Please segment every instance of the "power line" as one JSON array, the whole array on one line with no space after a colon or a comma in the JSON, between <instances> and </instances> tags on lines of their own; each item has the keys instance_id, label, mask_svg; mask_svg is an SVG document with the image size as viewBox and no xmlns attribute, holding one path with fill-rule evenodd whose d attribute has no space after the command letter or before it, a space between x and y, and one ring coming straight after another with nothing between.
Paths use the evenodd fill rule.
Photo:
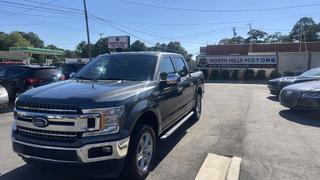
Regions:
<instances>
[{"instance_id":1,"label":"power line","mask_svg":"<svg viewBox=\"0 0 320 180\"><path fill-rule=\"evenodd\" d=\"M156 5L143 3L134 1L124 0L119 0L121 1L130 4L132 4L146 7L163 9L168 10L180 11L199 12L252 12L269 11L284 10L288 9L292 9L308 7L320 6L320 3L309 4L301 5L290 6L278 7L269 8L251 9L198 9L184 8L172 7Z\"/></svg>"}]
</instances>

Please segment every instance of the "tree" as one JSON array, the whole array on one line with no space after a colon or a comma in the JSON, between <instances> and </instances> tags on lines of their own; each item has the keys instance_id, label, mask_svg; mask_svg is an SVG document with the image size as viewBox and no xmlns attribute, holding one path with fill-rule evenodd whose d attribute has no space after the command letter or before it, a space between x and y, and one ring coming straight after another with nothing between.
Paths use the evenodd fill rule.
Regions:
<instances>
[{"instance_id":1,"label":"tree","mask_svg":"<svg viewBox=\"0 0 320 180\"><path fill-rule=\"evenodd\" d=\"M8 35L4 36L4 37L0 43L2 48L2 50L9 50L9 47L26 47L31 45L29 41L22 36L19 32L13 32Z\"/></svg>"},{"instance_id":2,"label":"tree","mask_svg":"<svg viewBox=\"0 0 320 180\"><path fill-rule=\"evenodd\" d=\"M80 56L77 55L75 51L67 50L65 50L64 53L64 57L69 58L77 58Z\"/></svg>"},{"instance_id":3,"label":"tree","mask_svg":"<svg viewBox=\"0 0 320 180\"><path fill-rule=\"evenodd\" d=\"M44 41L40 39L38 35L32 32L24 33L26 32L19 32L24 38L28 40L33 47L39 48L43 48L45 47L44 45Z\"/></svg>"},{"instance_id":4,"label":"tree","mask_svg":"<svg viewBox=\"0 0 320 180\"><path fill-rule=\"evenodd\" d=\"M88 52L88 48L87 43L86 41L82 41L76 46L76 50L75 51L77 56L81 57L82 58L87 58L89 57ZM90 49L92 50L94 46L93 44L90 44Z\"/></svg>"},{"instance_id":5,"label":"tree","mask_svg":"<svg viewBox=\"0 0 320 180\"><path fill-rule=\"evenodd\" d=\"M237 36L233 38L225 38L220 40L219 43L220 45L235 44L241 44L245 43L245 39L244 38L240 36Z\"/></svg>"},{"instance_id":6,"label":"tree","mask_svg":"<svg viewBox=\"0 0 320 180\"><path fill-rule=\"evenodd\" d=\"M264 43L265 41L265 39L268 34L265 32L260 30L254 29L251 30L247 33L248 37L246 40L247 43Z\"/></svg>"},{"instance_id":7,"label":"tree","mask_svg":"<svg viewBox=\"0 0 320 180\"><path fill-rule=\"evenodd\" d=\"M318 24L310 17L304 17L300 19L299 19L295 25L294 25L292 30L291 31L289 36L290 36L291 41L300 41L300 39L306 40L308 42L316 41L320 40L320 24ZM305 38L301 38L304 37L305 35Z\"/></svg>"},{"instance_id":8,"label":"tree","mask_svg":"<svg viewBox=\"0 0 320 180\"><path fill-rule=\"evenodd\" d=\"M110 49L109 51L107 44L108 46L108 43L107 38L102 38L98 40L95 44L93 48L93 53L92 53L94 57L95 57L101 54L105 54L110 52Z\"/></svg>"},{"instance_id":9,"label":"tree","mask_svg":"<svg viewBox=\"0 0 320 180\"><path fill-rule=\"evenodd\" d=\"M142 42L138 40L134 42L130 45L129 50L130 51L147 51L148 49L144 42Z\"/></svg>"},{"instance_id":10,"label":"tree","mask_svg":"<svg viewBox=\"0 0 320 180\"><path fill-rule=\"evenodd\" d=\"M290 40L288 36L286 35L284 35L280 32L276 32L276 33L269 35L266 37L266 41L267 43L280 42L289 42Z\"/></svg>"}]
</instances>

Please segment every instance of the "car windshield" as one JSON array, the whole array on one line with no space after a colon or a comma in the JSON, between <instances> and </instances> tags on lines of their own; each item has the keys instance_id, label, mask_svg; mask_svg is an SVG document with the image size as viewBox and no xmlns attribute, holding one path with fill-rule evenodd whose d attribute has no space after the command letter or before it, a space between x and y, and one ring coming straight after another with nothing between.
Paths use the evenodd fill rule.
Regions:
<instances>
[{"instance_id":1,"label":"car windshield","mask_svg":"<svg viewBox=\"0 0 320 180\"><path fill-rule=\"evenodd\" d=\"M308 71L307 71L300 75L300 77L309 77L320 76L320 70L316 69L312 69Z\"/></svg>"},{"instance_id":2,"label":"car windshield","mask_svg":"<svg viewBox=\"0 0 320 180\"><path fill-rule=\"evenodd\" d=\"M116 55L114 56L102 56L98 57L92 61L82 69L79 72L75 77L81 79L98 80L124 80L143 81L152 80L154 72L156 61L156 56L138 55Z\"/></svg>"}]
</instances>

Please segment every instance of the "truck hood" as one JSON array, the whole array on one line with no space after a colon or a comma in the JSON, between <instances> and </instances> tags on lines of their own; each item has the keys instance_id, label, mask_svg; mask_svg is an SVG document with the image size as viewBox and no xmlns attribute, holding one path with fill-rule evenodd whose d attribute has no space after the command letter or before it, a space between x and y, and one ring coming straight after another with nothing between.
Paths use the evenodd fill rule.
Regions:
<instances>
[{"instance_id":1,"label":"truck hood","mask_svg":"<svg viewBox=\"0 0 320 180\"><path fill-rule=\"evenodd\" d=\"M300 91L304 92L305 91L319 91L320 93L320 81L310 81L308 82L300 83L288 86L283 89L285 90Z\"/></svg>"},{"instance_id":2,"label":"truck hood","mask_svg":"<svg viewBox=\"0 0 320 180\"><path fill-rule=\"evenodd\" d=\"M64 104L70 104L80 106L90 106L93 104L97 105L99 103L109 103L114 102L123 101L128 98L134 96L136 97L151 89L155 87L154 84L155 83L143 81L101 81L97 82L87 81L71 80L67 80L47 85L32 89L24 93L19 97L18 101L22 101L39 103Z\"/></svg>"}]
</instances>

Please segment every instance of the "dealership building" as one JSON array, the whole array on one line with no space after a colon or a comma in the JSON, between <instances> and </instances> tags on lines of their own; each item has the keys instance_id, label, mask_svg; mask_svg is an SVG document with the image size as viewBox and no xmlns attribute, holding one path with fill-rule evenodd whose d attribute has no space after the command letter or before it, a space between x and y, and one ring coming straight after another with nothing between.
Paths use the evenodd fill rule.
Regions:
<instances>
[{"instance_id":1,"label":"dealership building","mask_svg":"<svg viewBox=\"0 0 320 180\"><path fill-rule=\"evenodd\" d=\"M200 47L200 54L197 58L197 65L199 69L206 69L210 77L212 70L221 70L225 69L234 70L240 70L240 73L247 69L252 69L256 71L265 69L267 77L274 69L281 73L288 71L296 73L301 73L311 68L320 67L320 42L311 42L309 43L286 43L264 44L248 44L226 45L208 45L205 47Z\"/></svg>"}]
</instances>

